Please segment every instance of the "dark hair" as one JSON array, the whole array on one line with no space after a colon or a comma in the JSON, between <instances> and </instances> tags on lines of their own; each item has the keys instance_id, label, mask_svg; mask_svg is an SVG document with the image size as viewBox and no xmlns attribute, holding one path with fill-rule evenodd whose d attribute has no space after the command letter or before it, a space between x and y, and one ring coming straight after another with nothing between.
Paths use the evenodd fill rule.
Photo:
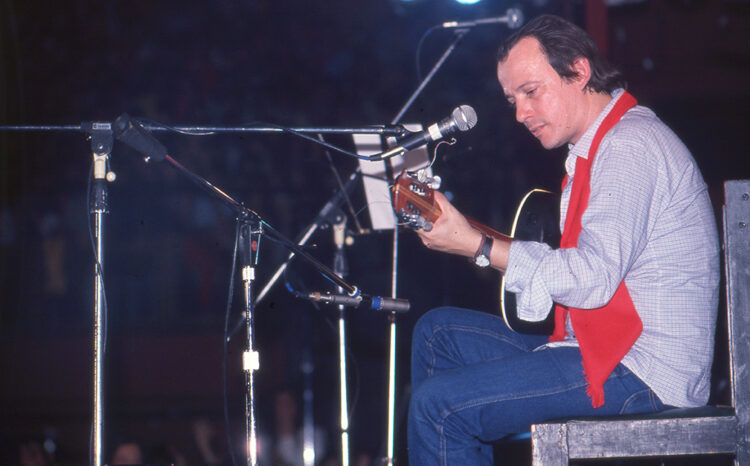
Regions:
<instances>
[{"instance_id":1,"label":"dark hair","mask_svg":"<svg viewBox=\"0 0 750 466\"><path fill-rule=\"evenodd\" d=\"M522 39L526 37L532 37L537 40L551 67L563 78L569 80L578 75L572 68L575 60L582 57L588 59L591 70L591 77L585 87L596 92L605 92L610 93L618 88L625 88L626 84L620 72L605 59L590 36L582 29L570 22L560 17L552 15L543 15L534 19L512 35L505 39L498 50L497 59L498 63L506 60L511 49Z\"/></svg>"}]
</instances>

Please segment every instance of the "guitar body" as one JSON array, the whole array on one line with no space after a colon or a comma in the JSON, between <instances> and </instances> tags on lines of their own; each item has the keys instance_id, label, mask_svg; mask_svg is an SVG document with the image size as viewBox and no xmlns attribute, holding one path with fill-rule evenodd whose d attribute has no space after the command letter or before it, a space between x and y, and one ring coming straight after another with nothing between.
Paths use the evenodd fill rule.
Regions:
<instances>
[{"instance_id":1,"label":"guitar body","mask_svg":"<svg viewBox=\"0 0 750 466\"><path fill-rule=\"evenodd\" d=\"M511 233L511 237L516 240L542 242L547 244L554 248L559 247L560 240L559 219L559 195L540 189L533 189L527 193L520 203L515 216ZM522 333L545 334L551 334L554 326L554 313L552 308L546 320L539 322L531 322L523 321L518 318L516 303L516 295L505 290L505 277L503 276L500 283L500 312L506 324L511 330Z\"/></svg>"},{"instance_id":2,"label":"guitar body","mask_svg":"<svg viewBox=\"0 0 750 466\"><path fill-rule=\"evenodd\" d=\"M559 196L541 189L535 189L528 192L519 205L514 220L510 238L526 241L544 242L555 248L559 247L560 238L559 223ZM409 227L429 231L442 212L434 200L433 189L426 184L415 179L402 172L397 178L391 188L392 206L400 222ZM551 334L554 326L554 312L550 312L548 318L541 322L532 323L519 320L517 312L515 294L505 290L504 276L500 283L500 313L509 329L517 332L539 334ZM471 219L467 220L475 228L488 235L499 238L508 236Z\"/></svg>"}]
</instances>

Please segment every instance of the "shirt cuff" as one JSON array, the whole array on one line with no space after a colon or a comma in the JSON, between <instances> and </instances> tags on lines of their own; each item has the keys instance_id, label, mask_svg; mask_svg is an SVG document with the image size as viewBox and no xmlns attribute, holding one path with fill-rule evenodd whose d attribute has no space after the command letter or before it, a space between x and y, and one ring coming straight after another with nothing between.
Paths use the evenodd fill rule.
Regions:
<instances>
[{"instance_id":1,"label":"shirt cuff","mask_svg":"<svg viewBox=\"0 0 750 466\"><path fill-rule=\"evenodd\" d=\"M507 290L516 294L517 314L520 319L530 321L539 321L546 318L552 305L552 300L540 272L540 266L543 260L552 250L550 246L543 243L520 241L513 241L509 250L508 266L505 276L505 286Z\"/></svg>"},{"instance_id":2,"label":"shirt cuff","mask_svg":"<svg viewBox=\"0 0 750 466\"><path fill-rule=\"evenodd\" d=\"M515 293L520 292L527 286L542 260L551 249L548 245L542 243L514 240L510 246L507 269L505 275L505 283L508 290Z\"/></svg>"}]
</instances>

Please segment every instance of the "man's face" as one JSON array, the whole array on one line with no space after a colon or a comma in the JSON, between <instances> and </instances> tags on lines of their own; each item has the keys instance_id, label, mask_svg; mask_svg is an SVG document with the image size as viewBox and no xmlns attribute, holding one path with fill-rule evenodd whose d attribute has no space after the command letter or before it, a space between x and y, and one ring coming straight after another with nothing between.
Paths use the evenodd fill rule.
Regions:
<instances>
[{"instance_id":1,"label":"man's face","mask_svg":"<svg viewBox=\"0 0 750 466\"><path fill-rule=\"evenodd\" d=\"M515 108L517 121L525 125L530 132L537 138L546 149L556 148L564 144L577 142L586 130L584 118L584 114L581 110L581 100L584 96L583 87L579 80L568 80L561 78L550 65L536 38L524 37L512 48L504 61L498 64L498 78L506 98Z\"/></svg>"}]
</instances>

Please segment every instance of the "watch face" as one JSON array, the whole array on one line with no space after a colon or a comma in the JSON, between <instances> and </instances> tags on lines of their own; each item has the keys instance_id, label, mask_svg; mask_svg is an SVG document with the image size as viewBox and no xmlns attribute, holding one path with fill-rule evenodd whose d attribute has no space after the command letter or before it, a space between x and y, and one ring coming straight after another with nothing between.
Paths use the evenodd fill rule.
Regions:
<instances>
[{"instance_id":1,"label":"watch face","mask_svg":"<svg viewBox=\"0 0 750 466\"><path fill-rule=\"evenodd\" d=\"M490 262L487 256L483 255L479 255L476 259L475 261L476 265L481 266L479 267L484 267L488 266Z\"/></svg>"}]
</instances>

